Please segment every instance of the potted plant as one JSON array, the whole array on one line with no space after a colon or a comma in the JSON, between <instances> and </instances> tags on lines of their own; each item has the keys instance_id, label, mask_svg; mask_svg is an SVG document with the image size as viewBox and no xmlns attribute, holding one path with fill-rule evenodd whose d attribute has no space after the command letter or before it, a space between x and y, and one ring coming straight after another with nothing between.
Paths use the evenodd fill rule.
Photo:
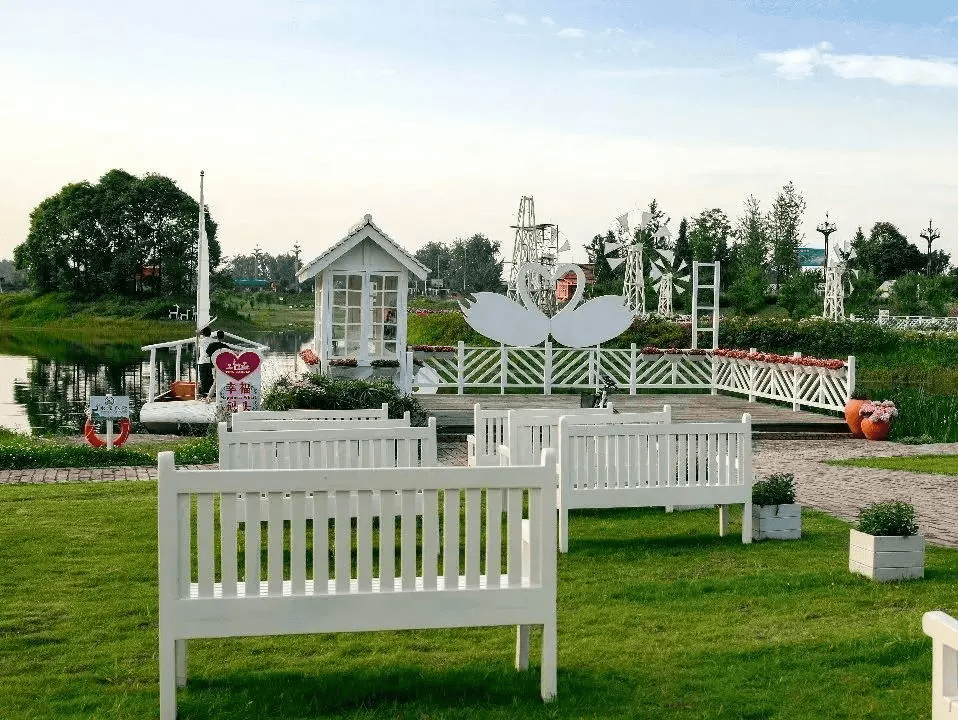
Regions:
<instances>
[{"instance_id":1,"label":"potted plant","mask_svg":"<svg viewBox=\"0 0 958 720\"><path fill-rule=\"evenodd\" d=\"M886 581L924 577L924 537L920 534L916 523L914 506L904 501L897 500L874 503L861 509L859 515L859 529L850 529L849 570L879 581Z\"/></svg>"},{"instance_id":2,"label":"potted plant","mask_svg":"<svg viewBox=\"0 0 958 720\"><path fill-rule=\"evenodd\" d=\"M874 402L865 400L859 408L859 413L861 420L861 429L865 437L871 440L886 440L891 429L893 419L900 414L893 401L887 400L880 402Z\"/></svg>"},{"instance_id":3,"label":"potted plant","mask_svg":"<svg viewBox=\"0 0 958 720\"><path fill-rule=\"evenodd\" d=\"M864 438L865 436L861 429L861 420L860 409L862 405L867 399L865 395L857 392L852 394L845 406L845 419L854 438Z\"/></svg>"},{"instance_id":4,"label":"potted plant","mask_svg":"<svg viewBox=\"0 0 958 720\"><path fill-rule=\"evenodd\" d=\"M394 380L398 377L398 371L400 364L398 359L375 359L370 362L371 372L370 377L377 378L384 378Z\"/></svg>"},{"instance_id":5,"label":"potted plant","mask_svg":"<svg viewBox=\"0 0 958 720\"><path fill-rule=\"evenodd\" d=\"M329 361L329 375L333 377L341 377L352 378L356 376L356 370L358 363L357 359L353 357L347 357L343 358L334 358Z\"/></svg>"},{"instance_id":6,"label":"potted plant","mask_svg":"<svg viewBox=\"0 0 958 720\"><path fill-rule=\"evenodd\" d=\"M801 538L801 505L795 503L795 483L793 473L769 475L752 486L752 536L754 540L771 539L788 540Z\"/></svg>"}]
</instances>

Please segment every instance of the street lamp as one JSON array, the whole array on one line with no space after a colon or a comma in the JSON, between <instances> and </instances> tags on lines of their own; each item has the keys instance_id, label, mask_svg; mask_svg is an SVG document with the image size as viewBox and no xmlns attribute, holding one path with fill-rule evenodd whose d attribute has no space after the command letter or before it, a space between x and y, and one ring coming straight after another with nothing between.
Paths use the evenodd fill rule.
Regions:
<instances>
[{"instance_id":1,"label":"street lamp","mask_svg":"<svg viewBox=\"0 0 958 720\"><path fill-rule=\"evenodd\" d=\"M825 254L823 266L823 269L827 269L828 261L828 242L830 234L831 234L837 230L837 226L829 220L828 212L826 210L826 216L825 221L816 228L817 231L823 234L825 245Z\"/></svg>"},{"instance_id":2,"label":"street lamp","mask_svg":"<svg viewBox=\"0 0 958 720\"><path fill-rule=\"evenodd\" d=\"M928 245L928 250L926 258L926 276L930 278L931 270L931 247L934 240L940 238L940 231L933 228L931 219L930 218L928 228L919 235L926 240Z\"/></svg>"}]
</instances>

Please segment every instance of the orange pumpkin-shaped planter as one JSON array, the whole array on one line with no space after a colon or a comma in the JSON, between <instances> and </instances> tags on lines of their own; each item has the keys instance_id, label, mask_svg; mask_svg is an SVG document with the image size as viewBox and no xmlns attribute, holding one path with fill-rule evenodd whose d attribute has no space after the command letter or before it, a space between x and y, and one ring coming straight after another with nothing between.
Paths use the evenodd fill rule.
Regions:
<instances>
[{"instance_id":1,"label":"orange pumpkin-shaped planter","mask_svg":"<svg viewBox=\"0 0 958 720\"><path fill-rule=\"evenodd\" d=\"M864 438L865 436L861 427L862 419L859 414L860 408L864 401L863 399L851 399L846 403L845 410L845 418L853 437L858 438Z\"/></svg>"},{"instance_id":2,"label":"orange pumpkin-shaped planter","mask_svg":"<svg viewBox=\"0 0 958 720\"><path fill-rule=\"evenodd\" d=\"M860 427L866 438L870 440L887 440L891 429L891 423L887 421L874 421L867 417L861 418Z\"/></svg>"}]
</instances>

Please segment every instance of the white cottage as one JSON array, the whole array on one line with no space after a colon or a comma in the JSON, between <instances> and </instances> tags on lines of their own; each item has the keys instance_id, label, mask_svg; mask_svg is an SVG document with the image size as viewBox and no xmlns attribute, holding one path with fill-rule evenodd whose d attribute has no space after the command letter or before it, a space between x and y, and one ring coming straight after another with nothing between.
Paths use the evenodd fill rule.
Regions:
<instances>
[{"instance_id":1,"label":"white cottage","mask_svg":"<svg viewBox=\"0 0 958 720\"><path fill-rule=\"evenodd\" d=\"M296 278L301 282L314 277L315 299L315 344L324 372L328 370L329 360L336 358L355 358L360 368L377 359L401 359L406 350L407 318L407 299L410 275L424 281L430 271L387 235L374 223L370 214L366 214L361 222L352 228L347 235L317 258L299 270Z\"/></svg>"}]
</instances>

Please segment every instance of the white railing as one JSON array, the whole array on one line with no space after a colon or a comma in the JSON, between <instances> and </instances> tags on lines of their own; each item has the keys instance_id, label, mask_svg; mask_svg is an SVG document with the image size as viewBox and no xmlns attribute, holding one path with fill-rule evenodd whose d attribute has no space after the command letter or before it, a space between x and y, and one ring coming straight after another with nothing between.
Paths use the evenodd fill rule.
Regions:
<instances>
[{"instance_id":1,"label":"white railing","mask_svg":"<svg viewBox=\"0 0 958 720\"><path fill-rule=\"evenodd\" d=\"M855 359L851 355L841 369L833 369L788 363L771 363L742 359L713 356L705 351L679 351L660 354L643 354L634 343L627 349L553 347L551 342L539 347L466 347L461 341L455 352L431 354L423 360L430 370L429 389L447 388L462 394L467 390L485 388L498 389L501 393L516 389L538 390L550 395L553 389L590 390L602 384L602 374L610 376L621 390L633 394L646 390L683 392L709 390L713 395L720 391L746 395L751 402L759 398L790 403L795 410L805 407L841 411L855 389ZM412 384L412 390L427 388L423 373Z\"/></svg>"},{"instance_id":2,"label":"white railing","mask_svg":"<svg viewBox=\"0 0 958 720\"><path fill-rule=\"evenodd\" d=\"M881 314L877 317L859 317L852 314L848 319L858 322L869 322L893 329L925 331L937 331L958 332L958 317L912 316L893 316Z\"/></svg>"}]
</instances>

